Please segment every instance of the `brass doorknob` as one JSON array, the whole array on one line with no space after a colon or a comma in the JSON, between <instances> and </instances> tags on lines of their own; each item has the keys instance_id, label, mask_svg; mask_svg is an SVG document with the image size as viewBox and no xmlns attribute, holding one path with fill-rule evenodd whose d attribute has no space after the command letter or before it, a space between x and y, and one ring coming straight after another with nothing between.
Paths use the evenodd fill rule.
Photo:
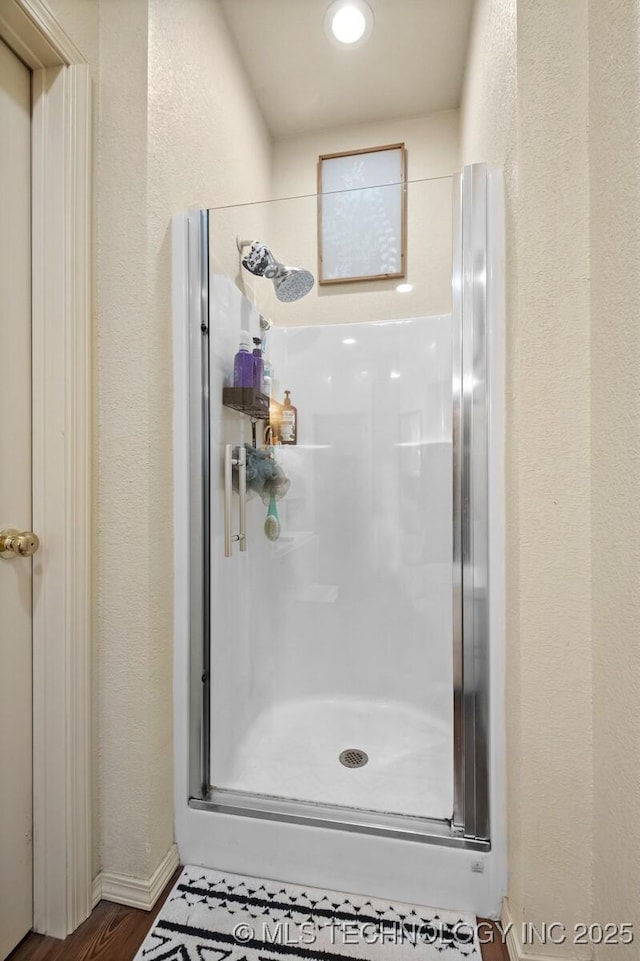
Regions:
<instances>
[{"instance_id":1,"label":"brass doorknob","mask_svg":"<svg viewBox=\"0 0 640 961\"><path fill-rule=\"evenodd\" d=\"M0 532L0 557L9 559L18 556L30 557L38 550L40 542L36 534L30 531L21 532L15 529L5 529Z\"/></svg>"}]
</instances>

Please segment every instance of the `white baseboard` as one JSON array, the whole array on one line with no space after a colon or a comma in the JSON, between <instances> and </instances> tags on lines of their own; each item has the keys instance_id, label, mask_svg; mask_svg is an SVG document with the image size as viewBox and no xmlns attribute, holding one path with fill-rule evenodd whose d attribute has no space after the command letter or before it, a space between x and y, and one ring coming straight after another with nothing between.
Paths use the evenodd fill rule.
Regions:
<instances>
[{"instance_id":1,"label":"white baseboard","mask_svg":"<svg viewBox=\"0 0 640 961\"><path fill-rule=\"evenodd\" d=\"M510 961L558 961L557 955L525 952L517 933L516 926L513 920L508 902L508 898L504 898L500 918L500 923L504 931L507 932L506 939L506 943Z\"/></svg>"},{"instance_id":2,"label":"white baseboard","mask_svg":"<svg viewBox=\"0 0 640 961\"><path fill-rule=\"evenodd\" d=\"M94 879L92 889L93 907L101 900L105 900L144 910L151 910L174 872L179 865L179 857L177 847L174 843L149 879L144 879L106 872L102 872Z\"/></svg>"},{"instance_id":3,"label":"white baseboard","mask_svg":"<svg viewBox=\"0 0 640 961\"><path fill-rule=\"evenodd\" d=\"M91 902L92 910L97 906L102 897L102 874L100 873L93 879L92 886Z\"/></svg>"}]
</instances>

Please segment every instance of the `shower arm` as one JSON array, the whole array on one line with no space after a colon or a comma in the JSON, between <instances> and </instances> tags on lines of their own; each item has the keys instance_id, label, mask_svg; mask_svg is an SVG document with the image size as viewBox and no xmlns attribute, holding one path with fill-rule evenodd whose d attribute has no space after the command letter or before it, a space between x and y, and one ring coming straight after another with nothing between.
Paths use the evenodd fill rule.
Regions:
<instances>
[{"instance_id":1,"label":"shower arm","mask_svg":"<svg viewBox=\"0 0 640 961\"><path fill-rule=\"evenodd\" d=\"M272 252L266 248L270 261L260 274L248 267L246 268L256 276L264 277L266 279L272 280L278 276L279 272L286 269L276 262ZM238 236L236 236L236 245L239 252L241 263L242 263L243 250L247 247L252 247L256 241L250 240L243 240Z\"/></svg>"}]
</instances>

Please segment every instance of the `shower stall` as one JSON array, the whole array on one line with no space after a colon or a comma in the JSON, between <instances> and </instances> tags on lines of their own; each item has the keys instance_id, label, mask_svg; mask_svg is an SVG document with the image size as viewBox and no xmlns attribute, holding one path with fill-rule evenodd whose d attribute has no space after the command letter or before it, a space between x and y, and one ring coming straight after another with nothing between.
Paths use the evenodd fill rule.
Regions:
<instances>
[{"instance_id":1,"label":"shower stall","mask_svg":"<svg viewBox=\"0 0 640 961\"><path fill-rule=\"evenodd\" d=\"M186 212L174 219L176 834L182 861L261 877L496 915L506 884L503 763L502 330L503 248L500 174L474 164L456 177L407 183L408 282L315 285L317 196ZM263 391L230 390L241 331L248 331L268 359L270 400ZM283 478L278 500L251 496L253 454L276 464ZM296 410L295 440L280 431L287 393ZM452 232L432 228L450 209ZM266 504L278 523L265 528ZM272 251L299 266L284 267Z\"/></svg>"}]
</instances>

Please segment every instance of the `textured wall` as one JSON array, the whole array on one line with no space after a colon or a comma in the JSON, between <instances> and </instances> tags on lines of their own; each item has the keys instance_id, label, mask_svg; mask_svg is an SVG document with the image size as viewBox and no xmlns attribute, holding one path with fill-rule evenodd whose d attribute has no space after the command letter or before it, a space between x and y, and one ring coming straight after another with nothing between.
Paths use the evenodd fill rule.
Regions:
<instances>
[{"instance_id":1,"label":"textured wall","mask_svg":"<svg viewBox=\"0 0 640 961\"><path fill-rule=\"evenodd\" d=\"M484 160L505 164L507 195L507 667L508 781L510 906L515 922L563 920L568 925L591 917L592 733L590 614L589 198L588 193L588 5L581 0L545 4L532 0L481 0L477 7L462 112L463 161ZM590 948L545 946L544 953L589 958Z\"/></svg>"},{"instance_id":2,"label":"textured wall","mask_svg":"<svg viewBox=\"0 0 640 961\"><path fill-rule=\"evenodd\" d=\"M98 285L96 350L98 430L95 485L97 494L97 635L99 780L100 796L100 866L103 870L145 877L151 873L171 841L171 825L155 783L158 743L162 736L162 707L166 712L168 690L150 683L151 676L166 668L170 641L170 610L165 603L156 611L149 602L162 557L157 550L158 527L153 503L163 500L165 480L153 471L153 431L154 427L153 364L155 329L149 306L146 224L149 185L147 181L147 0L112 0L100 4L100 100L97 193L98 210L96 235Z\"/></svg>"},{"instance_id":3,"label":"textured wall","mask_svg":"<svg viewBox=\"0 0 640 961\"><path fill-rule=\"evenodd\" d=\"M518 589L508 597L509 641L518 648L517 677L508 672L507 687L513 682L508 715L519 714L520 730L511 743L513 856L511 862L510 903L515 920L563 920L568 926L591 917L592 724L590 626L590 439L589 366L588 45L587 5L581 0L550 4L521 0L518 4L518 220L516 233L518 290L516 324L508 355L517 375L507 441L514 445L515 469L508 480L508 490L517 489L517 501L506 500L509 519L517 512L517 553L511 541L507 568L513 560L518 570ZM590 948L566 945L544 950L573 958L590 957Z\"/></svg>"},{"instance_id":4,"label":"textured wall","mask_svg":"<svg viewBox=\"0 0 640 961\"><path fill-rule=\"evenodd\" d=\"M148 0L150 25L149 46L149 175L154 192L150 199L156 217L160 216L166 231L168 217L188 206L219 206L267 200L271 195L271 141L216 0Z\"/></svg>"},{"instance_id":5,"label":"textured wall","mask_svg":"<svg viewBox=\"0 0 640 961\"><path fill-rule=\"evenodd\" d=\"M274 141L273 184L275 197L297 196L315 192L317 184L317 161L320 154L345 151L397 142L406 142L408 155L408 180L414 180L447 176L457 170L459 137L458 128L459 112L451 109L426 116L373 123L335 127Z\"/></svg>"},{"instance_id":6,"label":"textured wall","mask_svg":"<svg viewBox=\"0 0 640 961\"><path fill-rule=\"evenodd\" d=\"M640 927L637 892L640 887L640 798L637 787L640 754L639 663L634 641L640 616L637 587L640 576L640 523L634 510L640 461L640 404L637 387L639 290L635 279L640 251L640 6L636 0L580 0L554 5L518 0L516 44L515 0L483 0L478 7L462 117L464 159L506 160L509 264L508 533L508 676L510 900L514 920L594 920L603 924L625 921ZM594 946L593 956L604 959L622 957L619 946ZM568 945L554 952L571 957L592 957L591 949Z\"/></svg>"},{"instance_id":7,"label":"textured wall","mask_svg":"<svg viewBox=\"0 0 640 961\"><path fill-rule=\"evenodd\" d=\"M172 686L172 535L172 452L170 215L190 205L266 198L270 192L270 142L215 1L205 0L52 0L51 8L92 65L95 110L96 282L94 349L95 432L94 445L94 550L96 579L94 609L95 799L95 869L144 878L151 875L173 841Z\"/></svg>"},{"instance_id":8,"label":"textured wall","mask_svg":"<svg viewBox=\"0 0 640 961\"><path fill-rule=\"evenodd\" d=\"M640 10L639 0L590 0L591 160L592 513L593 585L595 831L594 892L597 921L627 921L635 924L636 943L640 932L640 793L637 786L640 767L640 661L637 642L640 619L640 516L637 505L640 470L640 395L638 391L638 359L640 355L640 290L637 277L640 254ZM625 955L621 948L600 946L595 957L614 960Z\"/></svg>"}]
</instances>

